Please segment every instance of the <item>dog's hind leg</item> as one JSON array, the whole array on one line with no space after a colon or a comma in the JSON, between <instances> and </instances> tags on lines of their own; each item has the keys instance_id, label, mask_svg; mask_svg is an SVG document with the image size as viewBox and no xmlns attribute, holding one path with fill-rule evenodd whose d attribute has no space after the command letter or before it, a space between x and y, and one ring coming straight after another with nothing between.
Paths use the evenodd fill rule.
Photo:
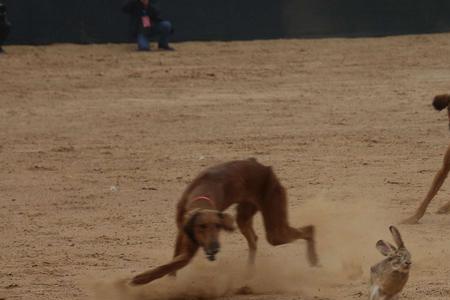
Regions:
<instances>
[{"instance_id":1,"label":"dog's hind leg","mask_svg":"<svg viewBox=\"0 0 450 300\"><path fill-rule=\"evenodd\" d=\"M267 190L265 198L260 203L260 207L263 217L267 240L272 245L280 245L288 243L298 239L303 239L307 241L307 255L310 264L314 266L318 264L318 259L316 251L314 226L311 225L303 227L297 229L290 226L287 219L287 206L286 193L284 189L278 181L272 172L272 177Z\"/></svg>"},{"instance_id":2,"label":"dog's hind leg","mask_svg":"<svg viewBox=\"0 0 450 300\"><path fill-rule=\"evenodd\" d=\"M293 228L286 224L285 226L279 227L275 229L266 229L266 233L267 239L270 244L275 246L284 244L289 243L298 239L302 239L306 240L307 244L307 255L309 263L313 266L316 266L318 263L318 258L315 245L314 232L314 226L310 225L304 227L298 228Z\"/></svg>"},{"instance_id":3,"label":"dog's hind leg","mask_svg":"<svg viewBox=\"0 0 450 300\"><path fill-rule=\"evenodd\" d=\"M257 248L257 240L258 238L254 230L253 225L253 217L257 211L257 207L250 203L245 202L241 203L237 206L237 216L236 221L241 232L243 234L247 241L249 249L248 263L250 266L254 265L256 252Z\"/></svg>"}]
</instances>

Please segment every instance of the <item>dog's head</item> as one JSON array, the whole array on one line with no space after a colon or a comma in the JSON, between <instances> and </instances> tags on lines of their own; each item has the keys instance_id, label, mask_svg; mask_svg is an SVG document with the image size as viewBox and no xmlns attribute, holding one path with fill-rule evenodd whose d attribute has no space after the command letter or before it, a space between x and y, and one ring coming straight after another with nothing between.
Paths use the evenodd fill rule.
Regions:
<instances>
[{"instance_id":1,"label":"dog's head","mask_svg":"<svg viewBox=\"0 0 450 300\"><path fill-rule=\"evenodd\" d=\"M234 230L234 218L230 215L216 210L204 209L197 209L190 212L185 216L184 223L184 230L191 240L203 248L208 259L211 261L215 261L215 255L220 251L219 234L221 230L232 231Z\"/></svg>"},{"instance_id":2,"label":"dog's head","mask_svg":"<svg viewBox=\"0 0 450 300\"><path fill-rule=\"evenodd\" d=\"M449 124L449 129L450 127L450 109L449 105L450 99L450 95L448 94L441 94L443 95L438 95L434 97L432 104L435 109L439 111L443 110L443 109L447 108L448 112Z\"/></svg>"}]
</instances>

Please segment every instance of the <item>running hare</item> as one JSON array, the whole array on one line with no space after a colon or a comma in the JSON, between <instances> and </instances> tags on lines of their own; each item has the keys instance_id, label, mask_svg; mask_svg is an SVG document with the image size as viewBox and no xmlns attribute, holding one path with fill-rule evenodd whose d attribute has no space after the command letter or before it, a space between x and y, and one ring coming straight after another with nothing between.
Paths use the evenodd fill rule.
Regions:
<instances>
[{"instance_id":1,"label":"running hare","mask_svg":"<svg viewBox=\"0 0 450 300\"><path fill-rule=\"evenodd\" d=\"M370 300L382 300L397 299L398 295L402 290L408 280L411 263L411 256L409 252L406 248L401 237L400 233L396 227L390 225L389 229L398 248L387 242L380 239L376 244L376 248L387 258L375 265L371 267L371 275Z\"/></svg>"}]
</instances>

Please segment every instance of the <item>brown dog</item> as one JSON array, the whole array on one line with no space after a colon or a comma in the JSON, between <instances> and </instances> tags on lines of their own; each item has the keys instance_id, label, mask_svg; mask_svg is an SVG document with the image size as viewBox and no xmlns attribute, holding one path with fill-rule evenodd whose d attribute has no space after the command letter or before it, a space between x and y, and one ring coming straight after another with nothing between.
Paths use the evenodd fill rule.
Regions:
<instances>
[{"instance_id":1,"label":"brown dog","mask_svg":"<svg viewBox=\"0 0 450 300\"><path fill-rule=\"evenodd\" d=\"M450 147L449 145L444 156L443 163L440 169L437 173L434 178L431 186L426 196L417 209L414 215L401 222L407 224L416 224L424 215L428 206L434 197L437 193L447 177L450 170ZM434 108L439 111L447 108L447 110L449 121L449 129L450 127L450 109L449 105L450 99L450 95L446 94L442 94L444 95L439 95L434 98L432 103ZM436 212L440 214L445 214L450 212L450 201Z\"/></svg>"},{"instance_id":2,"label":"brown dog","mask_svg":"<svg viewBox=\"0 0 450 300\"><path fill-rule=\"evenodd\" d=\"M132 279L131 283L136 285L145 284L168 274L175 275L176 271L187 265L201 246L209 260L213 261L220 248L218 239L220 230L233 231L233 218L228 214L221 212L233 204L237 204L237 223L241 232L247 240L249 248L249 264L254 264L257 237L252 225L253 216L259 211L262 213L267 241L274 246L288 243L298 239L306 239L308 258L311 265L316 265L318 260L315 248L314 231L314 226L308 226L297 229L289 226L287 218L287 202L285 190L274 173L271 167L265 166L252 159L233 161L218 165L207 169L194 179L184 192L177 206L177 217L178 235L176 241L174 257L171 262L136 276Z\"/></svg>"}]
</instances>

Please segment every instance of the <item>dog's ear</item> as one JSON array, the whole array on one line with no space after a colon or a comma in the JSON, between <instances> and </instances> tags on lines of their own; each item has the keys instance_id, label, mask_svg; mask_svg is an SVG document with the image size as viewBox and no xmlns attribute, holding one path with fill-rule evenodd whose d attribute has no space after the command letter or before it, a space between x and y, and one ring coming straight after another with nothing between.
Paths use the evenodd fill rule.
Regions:
<instances>
[{"instance_id":1,"label":"dog's ear","mask_svg":"<svg viewBox=\"0 0 450 300\"><path fill-rule=\"evenodd\" d=\"M444 108L448 107L450 99L450 95L448 94L441 94L443 95L438 95L434 97L432 104L435 109L439 111L443 110Z\"/></svg>"},{"instance_id":2,"label":"dog's ear","mask_svg":"<svg viewBox=\"0 0 450 300\"><path fill-rule=\"evenodd\" d=\"M191 240L193 242L197 245L197 241L195 237L194 228L196 220L198 217L200 213L200 212L196 210L197 211L192 211L192 212L185 216L184 224L183 225L183 229L186 234Z\"/></svg>"},{"instance_id":3,"label":"dog's ear","mask_svg":"<svg viewBox=\"0 0 450 300\"><path fill-rule=\"evenodd\" d=\"M226 213L218 212L218 215L221 220L223 229L227 231L233 231L235 230L234 223L234 219L231 215Z\"/></svg>"}]
</instances>

